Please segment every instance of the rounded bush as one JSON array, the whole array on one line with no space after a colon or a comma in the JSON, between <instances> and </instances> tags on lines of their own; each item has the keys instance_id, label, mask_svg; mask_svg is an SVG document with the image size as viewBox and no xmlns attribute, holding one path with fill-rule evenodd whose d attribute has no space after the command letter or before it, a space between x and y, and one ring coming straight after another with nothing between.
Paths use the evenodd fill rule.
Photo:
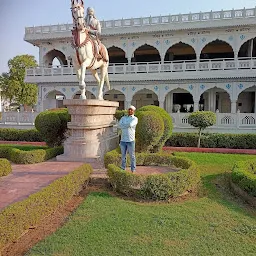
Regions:
<instances>
[{"instance_id":1,"label":"rounded bush","mask_svg":"<svg viewBox=\"0 0 256 256\"><path fill-rule=\"evenodd\" d=\"M42 112L36 117L35 124L36 129L39 131L42 137L47 144L48 146L52 147L59 146L62 144L66 137L65 135L67 131L67 124L70 120L71 118L69 114L67 109L52 109L54 110L49 110Z\"/></svg>"},{"instance_id":2,"label":"rounded bush","mask_svg":"<svg viewBox=\"0 0 256 256\"><path fill-rule=\"evenodd\" d=\"M171 137L173 128L173 125L171 116L163 109L159 107L150 105L151 106L145 106L140 108L136 113L140 112L141 111L152 111L160 115L163 120L164 124L164 130L163 134L158 143L158 144L154 146L153 151L154 153L161 151L163 146L164 146L166 141Z\"/></svg>"},{"instance_id":3,"label":"rounded bush","mask_svg":"<svg viewBox=\"0 0 256 256\"><path fill-rule=\"evenodd\" d=\"M5 176L11 173L12 172L12 168L10 162L6 159L0 159L0 177Z\"/></svg>"},{"instance_id":4,"label":"rounded bush","mask_svg":"<svg viewBox=\"0 0 256 256\"><path fill-rule=\"evenodd\" d=\"M154 147L158 144L163 135L164 131L164 125L163 118L158 114L152 111L139 111L136 115L138 118L138 124L136 128L136 151L139 152L148 152L153 151Z\"/></svg>"},{"instance_id":5,"label":"rounded bush","mask_svg":"<svg viewBox=\"0 0 256 256\"><path fill-rule=\"evenodd\" d=\"M213 126L216 122L216 114L210 111L197 111L195 112L190 114L188 120L189 124L195 127L200 129L204 129L210 126Z\"/></svg>"}]
</instances>

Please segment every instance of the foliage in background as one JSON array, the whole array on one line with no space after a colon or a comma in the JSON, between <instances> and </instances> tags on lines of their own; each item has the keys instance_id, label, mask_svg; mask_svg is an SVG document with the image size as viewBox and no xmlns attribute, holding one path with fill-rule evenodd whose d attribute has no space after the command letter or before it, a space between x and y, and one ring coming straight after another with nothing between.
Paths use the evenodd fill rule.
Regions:
<instances>
[{"instance_id":1,"label":"foliage in background","mask_svg":"<svg viewBox=\"0 0 256 256\"><path fill-rule=\"evenodd\" d=\"M63 108L64 109L57 109L49 110L42 112L36 117L35 124L36 129L37 129L44 140L47 144L49 146L53 147L62 145L63 142L66 138L67 128L67 124L71 119L71 117L67 109Z\"/></svg>"},{"instance_id":2,"label":"foliage in background","mask_svg":"<svg viewBox=\"0 0 256 256\"><path fill-rule=\"evenodd\" d=\"M198 134L199 134L197 147L199 148L200 146L200 142L202 131L208 127L213 126L216 122L216 114L210 111L197 111L190 114L188 119L188 123L193 126L197 128L198 128Z\"/></svg>"},{"instance_id":3,"label":"foliage in background","mask_svg":"<svg viewBox=\"0 0 256 256\"><path fill-rule=\"evenodd\" d=\"M9 73L3 73L0 77L0 85L2 97L11 102L9 103L14 103L26 105L30 105L31 106L37 104L37 86L34 84L28 84L24 82L25 74L25 69L31 67L36 67L37 63L34 56L28 55L19 55L8 61Z\"/></svg>"},{"instance_id":4,"label":"foliage in background","mask_svg":"<svg viewBox=\"0 0 256 256\"><path fill-rule=\"evenodd\" d=\"M0 140L3 141L18 141L37 142L42 142L43 140L39 132L35 129L21 130L13 128L0 128Z\"/></svg>"},{"instance_id":5,"label":"foliage in background","mask_svg":"<svg viewBox=\"0 0 256 256\"><path fill-rule=\"evenodd\" d=\"M201 139L201 147L206 148L220 148L241 149L255 149L256 147L256 134L232 134L208 133L206 134L202 134ZM167 141L165 145L167 146L178 147L195 147L197 146L198 138L198 134L190 133L173 133L169 140Z\"/></svg>"}]
</instances>

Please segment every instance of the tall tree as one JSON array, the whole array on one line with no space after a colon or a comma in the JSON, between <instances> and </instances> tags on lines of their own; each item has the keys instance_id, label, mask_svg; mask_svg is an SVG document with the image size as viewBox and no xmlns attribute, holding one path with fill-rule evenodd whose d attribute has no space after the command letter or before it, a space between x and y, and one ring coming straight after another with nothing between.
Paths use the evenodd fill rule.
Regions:
<instances>
[{"instance_id":1,"label":"tall tree","mask_svg":"<svg viewBox=\"0 0 256 256\"><path fill-rule=\"evenodd\" d=\"M3 73L0 77L0 86L2 93L1 93L4 98L8 100L12 103L15 102L19 104L28 105L32 105L36 104L37 100L37 86L34 84L28 84L24 82L25 76L26 68L34 67L38 66L34 56L28 55L19 55L8 61L9 73Z\"/></svg>"}]
</instances>

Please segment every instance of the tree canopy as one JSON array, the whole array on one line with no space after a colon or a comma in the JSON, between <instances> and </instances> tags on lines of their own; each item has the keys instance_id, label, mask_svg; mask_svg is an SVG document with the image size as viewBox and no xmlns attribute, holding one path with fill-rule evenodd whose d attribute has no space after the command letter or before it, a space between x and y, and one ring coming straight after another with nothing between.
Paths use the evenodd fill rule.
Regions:
<instances>
[{"instance_id":1,"label":"tree canopy","mask_svg":"<svg viewBox=\"0 0 256 256\"><path fill-rule=\"evenodd\" d=\"M3 98L10 101L10 103L14 103L26 105L33 105L37 103L37 85L33 84L24 83L26 68L34 67L38 66L34 56L28 55L18 55L8 61L9 72L3 73L0 77L0 84L1 94Z\"/></svg>"}]
</instances>

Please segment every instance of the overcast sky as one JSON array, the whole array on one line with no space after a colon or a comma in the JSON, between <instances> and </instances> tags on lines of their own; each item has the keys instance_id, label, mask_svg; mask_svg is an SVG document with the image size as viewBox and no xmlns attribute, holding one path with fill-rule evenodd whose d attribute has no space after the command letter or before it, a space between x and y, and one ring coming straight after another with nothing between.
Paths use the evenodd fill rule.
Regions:
<instances>
[{"instance_id":1,"label":"overcast sky","mask_svg":"<svg viewBox=\"0 0 256 256\"><path fill-rule=\"evenodd\" d=\"M25 27L55 24L70 23L72 22L70 10L70 0L0 0L0 73L4 72L8 70L7 61L17 55L24 54L29 54L34 55L38 60L38 48L31 45L23 41ZM128 0L124 1L120 0L83 0L86 7L91 6L95 8L96 14L98 19L103 20L125 18L174 14L215 10L223 10L246 8L251 8L256 6L256 0L213 0L209 1L205 0L180 0L176 1L166 0Z\"/></svg>"}]
</instances>

